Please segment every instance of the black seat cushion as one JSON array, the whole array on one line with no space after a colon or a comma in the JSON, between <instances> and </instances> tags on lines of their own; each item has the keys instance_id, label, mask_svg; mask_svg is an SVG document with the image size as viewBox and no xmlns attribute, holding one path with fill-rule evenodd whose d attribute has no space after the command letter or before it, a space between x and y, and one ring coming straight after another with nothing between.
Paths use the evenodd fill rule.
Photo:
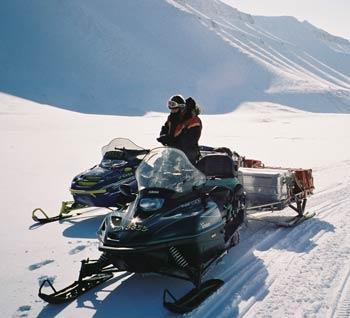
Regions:
<instances>
[{"instance_id":1,"label":"black seat cushion","mask_svg":"<svg viewBox=\"0 0 350 318\"><path fill-rule=\"evenodd\" d=\"M196 165L199 170L204 173L207 177L226 178L231 178L237 176L236 168L235 164L232 158L226 154L222 153L216 154L209 154L201 158Z\"/></svg>"}]
</instances>

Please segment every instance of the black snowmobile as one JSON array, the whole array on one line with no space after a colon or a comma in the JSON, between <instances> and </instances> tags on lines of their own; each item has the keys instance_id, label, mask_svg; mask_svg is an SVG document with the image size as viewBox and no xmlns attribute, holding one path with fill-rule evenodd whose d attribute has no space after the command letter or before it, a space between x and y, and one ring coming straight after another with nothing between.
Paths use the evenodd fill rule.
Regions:
<instances>
[{"instance_id":1,"label":"black snowmobile","mask_svg":"<svg viewBox=\"0 0 350 318\"><path fill-rule=\"evenodd\" d=\"M126 209L115 210L107 216L98 230L99 248L103 253L97 261L83 260L78 281L57 292L49 280L44 281L39 290L39 297L50 303L60 303L72 300L81 294L113 277L113 272L125 271L140 273L152 272L193 282L195 288L178 300L166 289L163 295L163 303L170 311L180 313L191 311L224 283L219 279L211 279L203 282L203 277L214 263L239 241L239 229L245 218L245 193L237 177L238 163L230 156L224 153L211 153L201 158L196 168L191 164L183 152L172 148L157 148L149 152L136 170L136 177L138 185L138 193L134 195L128 186L122 187L124 194L135 199ZM53 294L46 294L41 291L47 283L53 290Z\"/></svg>"},{"instance_id":2,"label":"black snowmobile","mask_svg":"<svg viewBox=\"0 0 350 318\"><path fill-rule=\"evenodd\" d=\"M132 184L135 189L137 188L135 177L135 171L137 167L149 150L142 148L138 146L128 139L124 138L115 138L102 148L102 161L98 164L74 177L72 181L70 191L73 197L74 201L68 201L62 202L60 213L56 216L50 217L40 208L34 209L32 217L35 222L46 223L66 218L81 213L70 213L74 210L90 207L117 207L128 202L129 199L121 193L119 187L123 184ZM43 215L41 217L37 216L39 212Z\"/></svg>"}]
</instances>

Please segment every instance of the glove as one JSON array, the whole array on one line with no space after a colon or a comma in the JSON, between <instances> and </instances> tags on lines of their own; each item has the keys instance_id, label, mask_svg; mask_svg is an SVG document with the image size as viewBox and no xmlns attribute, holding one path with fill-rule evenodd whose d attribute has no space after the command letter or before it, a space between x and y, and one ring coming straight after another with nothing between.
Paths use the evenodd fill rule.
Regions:
<instances>
[{"instance_id":1,"label":"glove","mask_svg":"<svg viewBox=\"0 0 350 318\"><path fill-rule=\"evenodd\" d=\"M168 145L170 140L169 140L170 138L166 135L161 135L161 136L157 138L157 141L164 145L164 146Z\"/></svg>"},{"instance_id":2,"label":"glove","mask_svg":"<svg viewBox=\"0 0 350 318\"><path fill-rule=\"evenodd\" d=\"M194 110L196 106L196 104L195 100L191 97L190 97L186 99L186 105L190 110Z\"/></svg>"}]
</instances>

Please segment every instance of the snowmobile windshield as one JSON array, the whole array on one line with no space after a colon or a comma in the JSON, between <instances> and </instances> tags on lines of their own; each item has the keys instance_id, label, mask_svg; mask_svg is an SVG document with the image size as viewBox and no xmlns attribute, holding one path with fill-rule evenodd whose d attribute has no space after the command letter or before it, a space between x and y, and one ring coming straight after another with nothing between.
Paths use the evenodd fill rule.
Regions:
<instances>
[{"instance_id":1,"label":"snowmobile windshield","mask_svg":"<svg viewBox=\"0 0 350 318\"><path fill-rule=\"evenodd\" d=\"M140 190L150 188L159 188L171 190L180 193L185 193L193 190L193 186L200 186L206 182L206 176L195 167L191 163L183 152L174 148L164 147L166 148L158 148L154 149L149 152L136 170L136 177L138 184Z\"/></svg>"},{"instance_id":2,"label":"snowmobile windshield","mask_svg":"<svg viewBox=\"0 0 350 318\"><path fill-rule=\"evenodd\" d=\"M127 138L116 138L112 140L108 143L108 144L102 147L102 156L104 156L107 152L116 151L132 150L137 151L141 151L146 149L143 148L138 146Z\"/></svg>"}]
</instances>

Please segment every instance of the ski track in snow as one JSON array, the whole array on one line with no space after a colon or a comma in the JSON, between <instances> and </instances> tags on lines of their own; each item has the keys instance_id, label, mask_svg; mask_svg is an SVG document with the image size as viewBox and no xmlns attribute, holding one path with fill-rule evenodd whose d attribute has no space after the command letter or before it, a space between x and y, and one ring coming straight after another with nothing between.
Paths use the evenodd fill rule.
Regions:
<instances>
[{"instance_id":1,"label":"ski track in snow","mask_svg":"<svg viewBox=\"0 0 350 318\"><path fill-rule=\"evenodd\" d=\"M225 282L224 286L206 301L205 305L192 312L191 317L313 317L349 317L350 309L350 273L343 270L350 261L350 247L342 243L347 241L350 234L350 230L342 220L348 213L350 190L350 177L346 174L343 181L335 187L322 189L310 199L307 206L310 211L316 212L316 216L292 229L275 228L272 224L262 225L256 229L257 224L253 224L249 227L242 230L242 242L246 236L249 241L243 242L245 251L238 253L240 257L236 260L229 255L236 254L234 250L227 255L223 262L230 265L220 271L218 263L218 273ZM328 299L333 299L334 306L330 307ZM349 171L350 164L346 163L345 168ZM333 224L326 222L330 217ZM283 250L291 251L289 253L281 252ZM333 291L338 295L334 298ZM237 245L236 250L241 249Z\"/></svg>"},{"instance_id":2,"label":"ski track in snow","mask_svg":"<svg viewBox=\"0 0 350 318\"><path fill-rule=\"evenodd\" d=\"M350 247L343 244L349 240L350 231L343 220L348 213L350 193L350 174L344 174L343 179L335 184L324 183L308 201L307 210L317 213L315 217L291 229L277 228L274 224L257 221L251 221L241 229L241 242L219 261L207 275L206 279L214 277L224 280L225 284L213 295L206 300L199 308L183 316L188 317L218 317L222 318L249 317L349 317L350 307L350 272L346 266L350 260ZM315 178L326 179L330 173L334 173L333 168L323 167L315 170ZM87 247L78 239L77 246L68 252L71 255L81 252ZM350 162L343 162L335 170L350 171ZM14 317L27 317L30 309L24 312L16 311ZM152 290L153 295L160 293L159 286L155 285ZM145 282L140 282L140 288L151 288L144 286ZM174 317L172 313L165 313L166 317ZM34 265L46 265L42 262ZM46 317L43 311L40 317ZM276 213L283 215L286 211ZM91 298L87 293L86 300ZM63 310L62 317L66 314Z\"/></svg>"}]
</instances>

